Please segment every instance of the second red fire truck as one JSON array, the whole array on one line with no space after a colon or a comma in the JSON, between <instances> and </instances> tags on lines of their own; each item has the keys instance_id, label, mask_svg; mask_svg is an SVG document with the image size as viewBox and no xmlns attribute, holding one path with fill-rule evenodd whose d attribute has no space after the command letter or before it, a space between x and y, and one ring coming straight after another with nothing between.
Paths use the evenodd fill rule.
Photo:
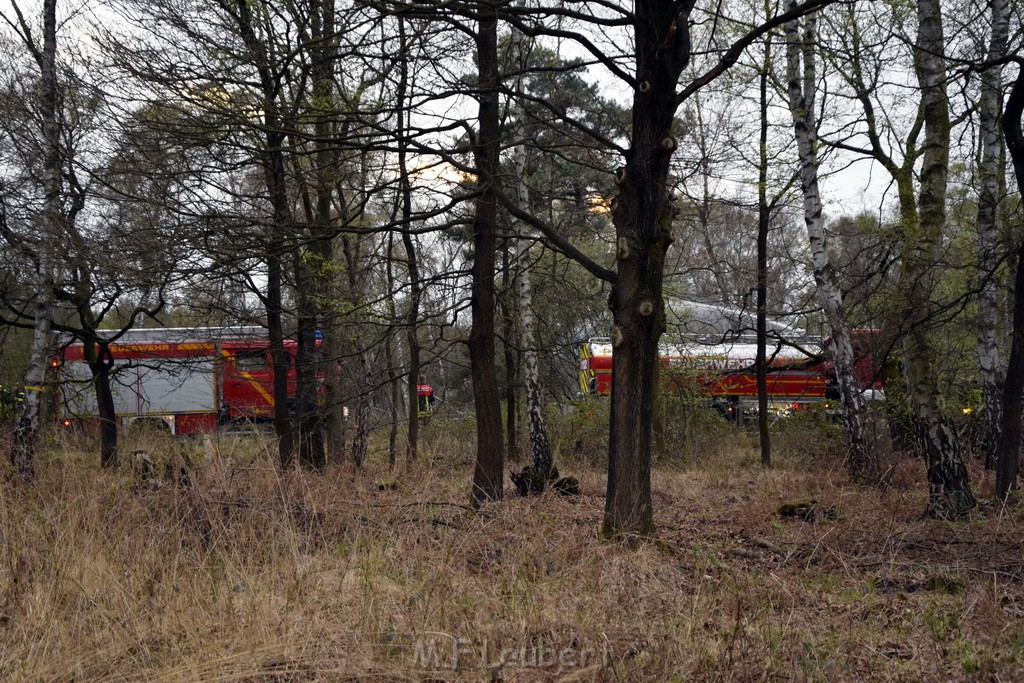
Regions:
<instances>
[{"instance_id":1,"label":"second red fire truck","mask_svg":"<svg viewBox=\"0 0 1024 683\"><path fill-rule=\"evenodd\" d=\"M111 387L117 415L122 424L143 420L166 426L172 434L183 435L212 432L221 424L237 421L270 419L274 408L272 363L266 329L259 327L167 328L130 330L109 347L115 361L111 373ZM88 422L97 416L96 396L82 343L69 344L54 362L58 374L60 419L67 425ZM288 376L288 396L295 395L295 371L293 363ZM286 348L294 359L297 342L285 341Z\"/></svg>"},{"instance_id":2,"label":"second red fire truck","mask_svg":"<svg viewBox=\"0 0 1024 683\"><path fill-rule=\"evenodd\" d=\"M737 416L744 404L751 405L757 399L757 381L755 365L757 347L755 341L746 337L738 337L733 340L693 340L675 344L662 344L659 355L662 364L661 381L666 391L687 392L694 395L707 397L715 406L732 415ZM832 362L825 359L821 341L804 338L796 345L785 344L777 339L769 340L766 351L769 364L767 379L768 398L775 411L790 411L827 404L834 398ZM580 350L580 390L582 394L610 395L612 387L612 343L608 338L594 338L582 343ZM861 352L858 359L857 372L862 388L866 390L881 389L877 368L869 353Z\"/></svg>"}]
</instances>

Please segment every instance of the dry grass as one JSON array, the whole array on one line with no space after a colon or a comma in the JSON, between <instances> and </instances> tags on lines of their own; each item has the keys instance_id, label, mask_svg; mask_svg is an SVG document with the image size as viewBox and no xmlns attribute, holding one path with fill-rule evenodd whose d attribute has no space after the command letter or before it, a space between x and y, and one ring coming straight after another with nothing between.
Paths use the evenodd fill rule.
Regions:
<instances>
[{"instance_id":1,"label":"dry grass","mask_svg":"<svg viewBox=\"0 0 1024 683\"><path fill-rule=\"evenodd\" d=\"M743 434L728 436L728 446L687 465L667 464L657 468L653 487L660 541L630 548L600 540L598 530L603 506L603 472L581 461L565 463L581 479L583 496L509 500L476 514L465 508L470 458L447 429L435 424L423 466L391 475L378 458L359 472L337 467L324 475L278 475L265 445L253 438L177 444L155 440L145 446L159 466L186 456L194 460L191 488L182 489L162 477L140 483L129 468L101 473L91 452L53 448L44 461L36 489L0 484L0 678L20 680L492 680L796 680L1019 679L1024 668L1024 573L1020 508L989 508L968 524L920 519L925 491L918 463L901 463L888 492L858 491L845 483L836 458L809 457L783 438L776 469L763 471ZM781 502L813 497L839 517L809 522L775 517Z\"/></svg>"}]
</instances>

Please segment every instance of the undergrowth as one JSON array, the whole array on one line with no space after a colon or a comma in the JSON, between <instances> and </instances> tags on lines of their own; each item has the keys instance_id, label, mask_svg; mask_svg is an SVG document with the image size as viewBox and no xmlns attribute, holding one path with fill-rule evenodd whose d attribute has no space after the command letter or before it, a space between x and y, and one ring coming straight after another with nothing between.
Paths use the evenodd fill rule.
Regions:
<instances>
[{"instance_id":1,"label":"undergrowth","mask_svg":"<svg viewBox=\"0 0 1024 683\"><path fill-rule=\"evenodd\" d=\"M0 484L0 678L19 680L544 680L796 680L1014 678L1024 666L1024 598L1019 507L987 508L974 520L957 525L920 518L926 492L919 463L903 462L899 487L881 492L850 487L842 476L841 453L806 455L781 444L775 469L760 468L752 439L741 430L690 431L702 450L689 452L684 468L669 462L655 469L653 498L659 537L632 548L600 540L604 480L593 445L558 436L560 467L580 478L582 496L509 499L474 512L465 506L472 456L440 420L425 427L422 462L390 471L380 449L361 470L339 465L322 474L276 471L273 447L259 436L176 441L153 435L124 448L126 464L112 471L100 470L90 449L52 446L41 458L37 485ZM836 512L809 522L776 515L781 503L809 498ZM144 451L154 465L152 474L132 464L132 451ZM564 421L600 419L584 413L564 416Z\"/></svg>"}]
</instances>

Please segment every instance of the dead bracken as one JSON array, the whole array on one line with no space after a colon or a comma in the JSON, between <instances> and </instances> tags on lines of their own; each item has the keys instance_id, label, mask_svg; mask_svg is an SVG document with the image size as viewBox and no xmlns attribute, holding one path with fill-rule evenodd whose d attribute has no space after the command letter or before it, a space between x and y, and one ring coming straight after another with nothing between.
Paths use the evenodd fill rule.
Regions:
<instances>
[{"instance_id":1,"label":"dead bracken","mask_svg":"<svg viewBox=\"0 0 1024 683\"><path fill-rule=\"evenodd\" d=\"M623 544L601 539L604 470L581 456L553 425L559 460L578 477L577 496L547 493L488 504L476 513L464 500L469 465L446 426L435 423L424 433L424 465L391 471L373 451L362 471L332 466L325 474L279 473L271 451L255 436L221 438L182 454L183 446L157 440L141 445L157 473L188 455L190 485L139 486L132 466L104 472L91 465L96 454L71 447L45 455L37 490L29 496L10 483L1 484L0 528L4 541L0 566L0 674L12 679L119 678L277 680L489 678L543 680L575 675L581 680L752 679L958 679L978 675L1011 680L1023 664L1024 562L1018 506L987 508L985 516L963 524L921 517L924 474L913 460L899 463L895 475L909 485L884 492L851 486L843 473L840 455L811 462L781 443L775 469L750 468L757 455L750 437L739 433L703 450L700 463L663 462L654 472L656 537ZM843 513L830 519L811 512L831 507ZM796 504L797 517L781 516L783 503Z\"/></svg>"}]
</instances>

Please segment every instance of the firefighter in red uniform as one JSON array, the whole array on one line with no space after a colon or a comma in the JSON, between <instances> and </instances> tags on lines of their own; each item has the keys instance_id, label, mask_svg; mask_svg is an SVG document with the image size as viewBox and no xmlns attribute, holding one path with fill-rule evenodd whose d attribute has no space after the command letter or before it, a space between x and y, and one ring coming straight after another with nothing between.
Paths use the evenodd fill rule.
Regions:
<instances>
[{"instance_id":1,"label":"firefighter in red uniform","mask_svg":"<svg viewBox=\"0 0 1024 683\"><path fill-rule=\"evenodd\" d=\"M420 416L426 417L432 415L432 406L434 402L434 393L432 387L426 383L426 377L421 375L417 386L418 406L418 411Z\"/></svg>"}]
</instances>

